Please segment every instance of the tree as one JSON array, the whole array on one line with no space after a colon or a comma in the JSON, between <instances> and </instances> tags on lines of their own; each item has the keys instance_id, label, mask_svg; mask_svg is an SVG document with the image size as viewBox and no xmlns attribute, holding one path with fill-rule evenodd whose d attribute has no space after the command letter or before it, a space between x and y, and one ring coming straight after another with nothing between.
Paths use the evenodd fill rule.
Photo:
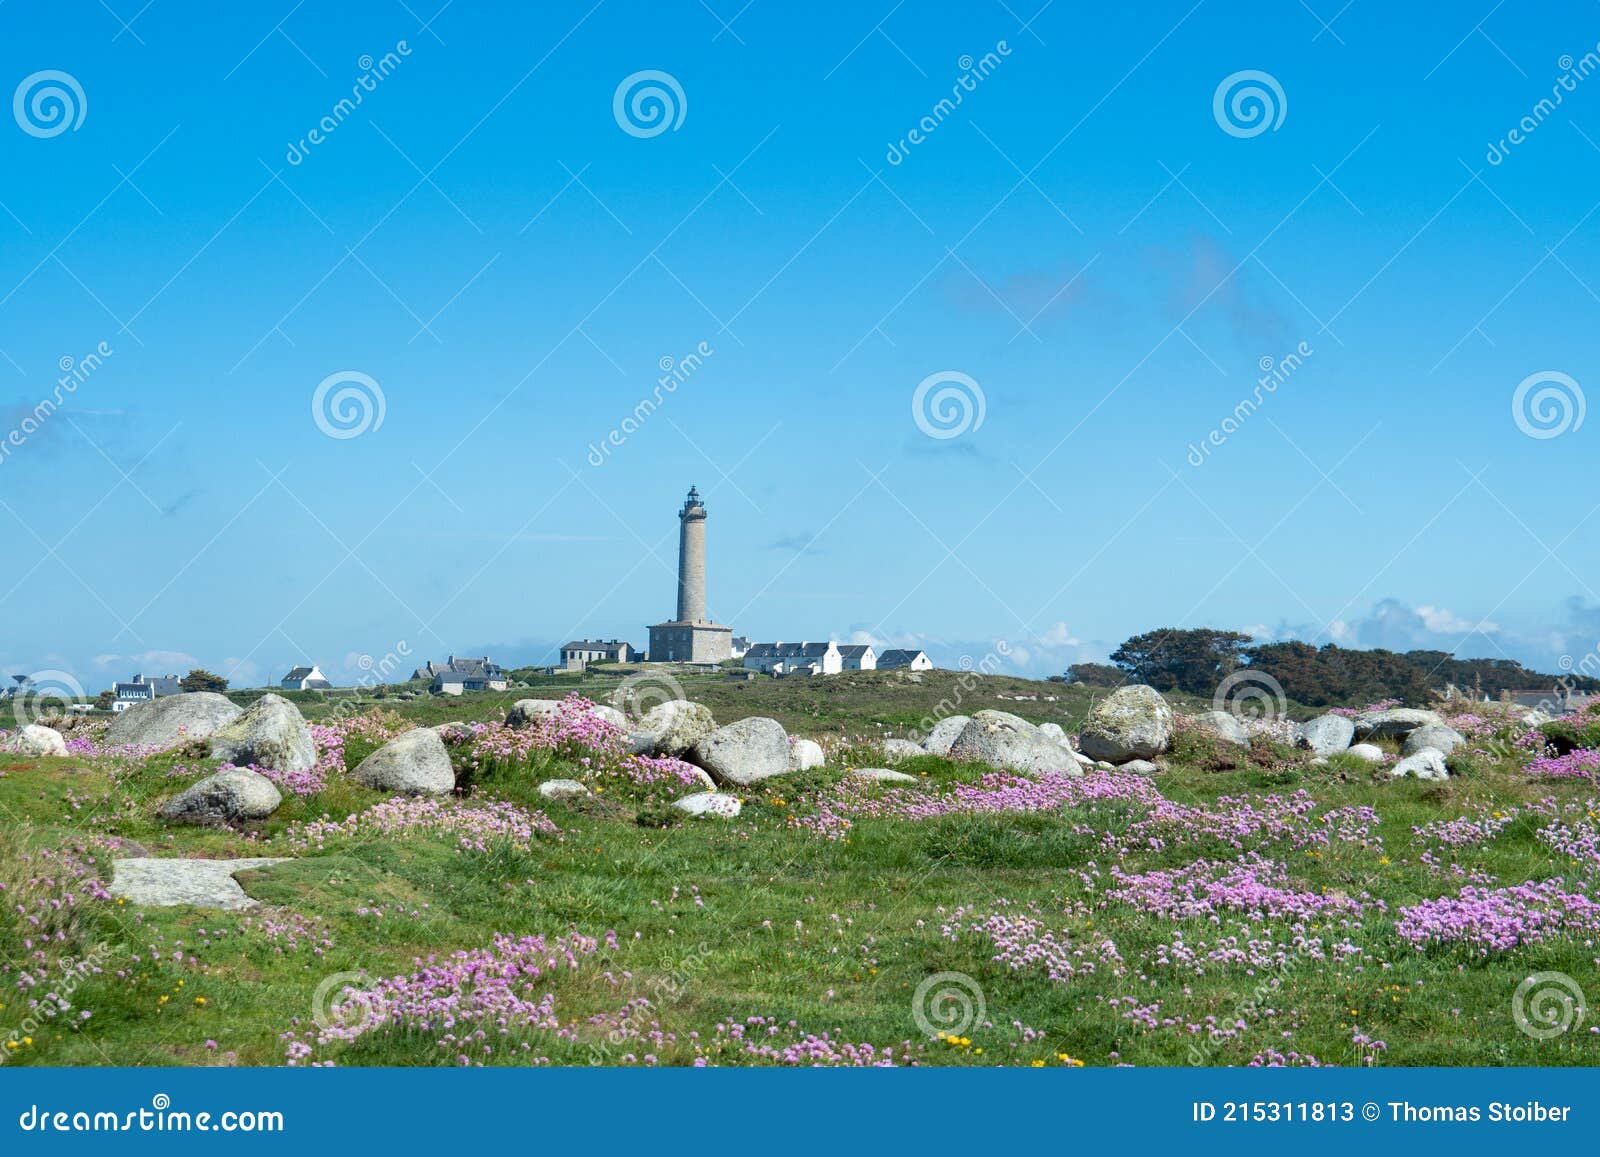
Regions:
<instances>
[{"instance_id":1,"label":"tree","mask_svg":"<svg viewBox=\"0 0 1600 1157\"><path fill-rule=\"evenodd\" d=\"M1132 637L1111 654L1111 661L1133 682L1146 683L1160 691L1178 690L1201 696L1212 695L1223 680L1242 664L1242 650L1254 640L1244 633L1203 628L1185 630L1166 628Z\"/></svg>"},{"instance_id":2,"label":"tree","mask_svg":"<svg viewBox=\"0 0 1600 1157\"><path fill-rule=\"evenodd\" d=\"M228 680L205 669L197 668L192 670L178 682L180 687L184 692L198 692L202 691L217 692L225 691L228 686Z\"/></svg>"},{"instance_id":3,"label":"tree","mask_svg":"<svg viewBox=\"0 0 1600 1157\"><path fill-rule=\"evenodd\" d=\"M1108 688L1119 687L1127 681L1122 671L1112 665L1100 663L1078 663L1070 666L1065 677L1065 681L1086 686Z\"/></svg>"},{"instance_id":4,"label":"tree","mask_svg":"<svg viewBox=\"0 0 1600 1157\"><path fill-rule=\"evenodd\" d=\"M94 701L94 706L97 710L108 711L112 709L112 706L115 701L115 696L112 690L109 689L99 692Z\"/></svg>"},{"instance_id":5,"label":"tree","mask_svg":"<svg viewBox=\"0 0 1600 1157\"><path fill-rule=\"evenodd\" d=\"M1319 648L1301 641L1288 641L1252 646L1243 653L1252 671L1259 671L1277 681L1288 698L1308 706L1358 705L1393 698L1412 705L1425 705L1430 699L1429 667L1407 655L1385 650L1343 649L1331 643ZM1441 653L1425 653L1434 659Z\"/></svg>"}]
</instances>

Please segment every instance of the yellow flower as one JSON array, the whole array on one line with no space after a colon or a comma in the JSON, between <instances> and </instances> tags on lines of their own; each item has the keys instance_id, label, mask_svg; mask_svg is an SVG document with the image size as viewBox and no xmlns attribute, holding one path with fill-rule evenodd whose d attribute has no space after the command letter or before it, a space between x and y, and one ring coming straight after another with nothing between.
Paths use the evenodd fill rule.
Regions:
<instances>
[{"instance_id":1,"label":"yellow flower","mask_svg":"<svg viewBox=\"0 0 1600 1157\"><path fill-rule=\"evenodd\" d=\"M193 1002L198 1006L203 1006L207 1003L206 998L202 997L196 997Z\"/></svg>"},{"instance_id":2,"label":"yellow flower","mask_svg":"<svg viewBox=\"0 0 1600 1157\"><path fill-rule=\"evenodd\" d=\"M6 1041L6 1047L9 1049L14 1050L19 1047L18 1042L14 1040Z\"/></svg>"},{"instance_id":3,"label":"yellow flower","mask_svg":"<svg viewBox=\"0 0 1600 1157\"><path fill-rule=\"evenodd\" d=\"M25 1036L22 1040L23 1045L28 1046L32 1046L34 1040L29 1036Z\"/></svg>"}]
</instances>

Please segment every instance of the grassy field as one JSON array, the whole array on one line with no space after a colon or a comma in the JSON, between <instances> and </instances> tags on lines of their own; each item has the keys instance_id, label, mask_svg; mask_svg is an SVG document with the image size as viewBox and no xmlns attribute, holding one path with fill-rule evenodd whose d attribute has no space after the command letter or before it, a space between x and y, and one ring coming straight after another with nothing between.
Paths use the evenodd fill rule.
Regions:
<instances>
[{"instance_id":1,"label":"grassy field","mask_svg":"<svg viewBox=\"0 0 1600 1157\"><path fill-rule=\"evenodd\" d=\"M141 760L0 758L0 876L9 910L0 919L0 1041L10 1065L263 1065L331 1060L341 1065L791 1063L879 1060L954 1065L1238 1065L1281 1058L1345 1065L1574 1065L1600 1062L1592 1018L1545 1038L1518 1028L1515 995L1526 976L1557 972L1596 989L1596 937L1579 933L1484 953L1469 943L1417 949L1396 934L1402 909L1476 882L1498 887L1556 878L1575 891L1593 887L1596 862L1537 836L1554 815L1593 831L1592 781L1530 782L1516 757L1459 759L1449 783L1392 782L1343 757L1323 766L1267 743L1228 758L1189 736L1155 779L1108 776L1106 790L1039 809L912 816L918 802L979 790L981 769L926 756L902 766L921 781L899 792L853 787L845 768L871 754L841 738L910 731L957 683L947 672L918 685L882 674L813 681L687 682L722 720L773 714L795 733L836 738L831 766L745 790L741 817L658 826L663 813L636 791L604 790L574 808L541 799L538 783L584 772L559 754L479 768L462 808L495 802L548 817L560 834L478 835L353 824L315 839L307 825L355 817L384 798L339 777L250 830L165 826L153 807L208 769L179 751ZM240 876L261 906L247 912L141 909L95 897L113 854L208 857L295 856L294 862ZM1286 896L1190 914L1141 897L1186 894L1160 874L1270 859ZM340 992L417 972L419 958L435 960L435 984L393 987L394 1001L415 1000L402 1024L315 1043L317 1012L335 1026L356 1023ZM961 708L997 707L1071 727L1087 708L1089 693L1046 683L984 679ZM398 710L416 722L492 717L513 696L409 701ZM475 992L511 1024L450 1014L460 992ZM1439 821L1482 823L1489 836L1458 844ZM45 992L65 993L69 1008L43 1019L29 1008ZM376 743L351 736L344 757L352 765ZM495 937L543 937L514 949Z\"/></svg>"},{"instance_id":2,"label":"grassy field","mask_svg":"<svg viewBox=\"0 0 1600 1157\"><path fill-rule=\"evenodd\" d=\"M380 708L422 725L496 718L520 698L558 698L573 692L603 704L635 695L648 702L668 691L707 705L720 721L759 715L775 718L792 733L816 738L922 734L940 716L990 708L1006 710L1037 723L1056 722L1071 731L1106 690L1011 677L942 670L923 672L848 672L826 678L734 679L693 669L652 666L597 665L582 675L549 676L503 692L476 692L455 696L420 695L411 700L302 693L292 696L308 719L315 720L353 709ZM1170 698L1176 707L1205 710L1211 704L1179 695ZM1292 717L1307 718L1316 713L1290 704ZM258 693L241 693L236 700L247 704Z\"/></svg>"}]
</instances>

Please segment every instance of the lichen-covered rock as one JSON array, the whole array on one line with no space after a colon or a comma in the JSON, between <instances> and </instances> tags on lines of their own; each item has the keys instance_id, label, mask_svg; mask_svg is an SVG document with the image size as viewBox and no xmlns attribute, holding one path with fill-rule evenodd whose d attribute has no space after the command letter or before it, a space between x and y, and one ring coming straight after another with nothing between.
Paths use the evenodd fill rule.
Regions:
<instances>
[{"instance_id":1,"label":"lichen-covered rock","mask_svg":"<svg viewBox=\"0 0 1600 1157\"><path fill-rule=\"evenodd\" d=\"M825 754L819 743L804 738L792 740L790 750L791 770L802 771L824 766L825 762Z\"/></svg>"},{"instance_id":2,"label":"lichen-covered rock","mask_svg":"<svg viewBox=\"0 0 1600 1157\"><path fill-rule=\"evenodd\" d=\"M736 796L717 792L701 792L673 801L672 807L694 817L732 818L738 816L742 808L741 802Z\"/></svg>"},{"instance_id":3,"label":"lichen-covered rock","mask_svg":"<svg viewBox=\"0 0 1600 1157\"><path fill-rule=\"evenodd\" d=\"M886 763L894 764L906 759L928 754L920 744L901 738L889 738L883 742L883 753Z\"/></svg>"},{"instance_id":4,"label":"lichen-covered rock","mask_svg":"<svg viewBox=\"0 0 1600 1157\"><path fill-rule=\"evenodd\" d=\"M52 728L37 724L27 724L0 740L0 752L24 756L64 756L68 754L64 738L60 733Z\"/></svg>"},{"instance_id":5,"label":"lichen-covered rock","mask_svg":"<svg viewBox=\"0 0 1600 1157\"><path fill-rule=\"evenodd\" d=\"M1171 739L1173 724L1173 713L1160 693L1146 685L1129 685L1116 690L1093 708L1079 737L1079 750L1093 759L1121 763L1134 759L1152 759L1166 751Z\"/></svg>"},{"instance_id":6,"label":"lichen-covered rock","mask_svg":"<svg viewBox=\"0 0 1600 1157\"><path fill-rule=\"evenodd\" d=\"M1355 725L1348 717L1331 714L1326 714L1297 725L1295 735L1296 746L1310 751L1316 756L1326 756L1348 750L1355 735Z\"/></svg>"},{"instance_id":7,"label":"lichen-covered rock","mask_svg":"<svg viewBox=\"0 0 1600 1157\"><path fill-rule=\"evenodd\" d=\"M538 699L525 699L516 701L508 712L505 721L506 726L515 729L522 729L544 718L556 716L562 711L562 704L560 700Z\"/></svg>"},{"instance_id":8,"label":"lichen-covered rock","mask_svg":"<svg viewBox=\"0 0 1600 1157\"><path fill-rule=\"evenodd\" d=\"M710 710L703 705L685 700L670 700L654 707L632 726L634 751L641 754L681 758L697 744L718 729Z\"/></svg>"},{"instance_id":9,"label":"lichen-covered rock","mask_svg":"<svg viewBox=\"0 0 1600 1157\"><path fill-rule=\"evenodd\" d=\"M1242 721L1230 712L1219 710L1213 710L1194 717L1193 722L1199 727L1227 742L1242 746L1248 746L1250 742L1249 733Z\"/></svg>"},{"instance_id":10,"label":"lichen-covered rock","mask_svg":"<svg viewBox=\"0 0 1600 1157\"><path fill-rule=\"evenodd\" d=\"M751 717L715 730L698 742L687 754L688 760L706 770L718 783L743 786L791 771L788 737L781 724L771 718Z\"/></svg>"},{"instance_id":11,"label":"lichen-covered rock","mask_svg":"<svg viewBox=\"0 0 1600 1157\"><path fill-rule=\"evenodd\" d=\"M1400 760L1388 771L1391 777L1400 778L1409 776L1424 780L1441 781L1449 778L1445 753L1433 748L1425 748Z\"/></svg>"},{"instance_id":12,"label":"lichen-covered rock","mask_svg":"<svg viewBox=\"0 0 1600 1157\"><path fill-rule=\"evenodd\" d=\"M239 765L247 764L283 772L304 772L314 767L317 759L316 747L307 723L296 706L279 695L268 693L252 704L243 714L218 728L211 736L211 752L214 757Z\"/></svg>"},{"instance_id":13,"label":"lichen-covered rock","mask_svg":"<svg viewBox=\"0 0 1600 1157\"><path fill-rule=\"evenodd\" d=\"M265 776L246 768L236 767L223 769L191 786L170 799L158 810L161 817L172 822L193 823L227 823L263 819L270 815L281 805L282 796L275 784Z\"/></svg>"},{"instance_id":14,"label":"lichen-covered rock","mask_svg":"<svg viewBox=\"0 0 1600 1157\"><path fill-rule=\"evenodd\" d=\"M1428 725L1416 729L1407 736L1402 748L1402 756L1414 755L1427 748L1433 748L1447 755L1453 752L1455 748L1466 742L1465 737L1451 727L1444 725Z\"/></svg>"},{"instance_id":15,"label":"lichen-covered rock","mask_svg":"<svg viewBox=\"0 0 1600 1157\"><path fill-rule=\"evenodd\" d=\"M351 774L356 781L376 789L414 795L441 795L451 792L455 785L455 775L447 749L437 732L428 728L419 728L398 736L366 757Z\"/></svg>"},{"instance_id":16,"label":"lichen-covered rock","mask_svg":"<svg viewBox=\"0 0 1600 1157\"><path fill-rule=\"evenodd\" d=\"M629 731L629 722L624 712L613 706L602 704L595 704L591 709L592 714L609 723L625 734Z\"/></svg>"},{"instance_id":17,"label":"lichen-covered rock","mask_svg":"<svg viewBox=\"0 0 1600 1157\"><path fill-rule=\"evenodd\" d=\"M592 794L589 788L580 782L569 779L553 779L541 783L537 789L542 798L563 802L573 799L586 797Z\"/></svg>"},{"instance_id":18,"label":"lichen-covered rock","mask_svg":"<svg viewBox=\"0 0 1600 1157\"><path fill-rule=\"evenodd\" d=\"M874 782L896 784L919 782L918 776L883 768L853 768L850 773L853 777Z\"/></svg>"},{"instance_id":19,"label":"lichen-covered rock","mask_svg":"<svg viewBox=\"0 0 1600 1157\"><path fill-rule=\"evenodd\" d=\"M930 730L922 745L928 754L944 757L948 756L953 745L971 719L967 715L954 715L941 720Z\"/></svg>"},{"instance_id":20,"label":"lichen-covered rock","mask_svg":"<svg viewBox=\"0 0 1600 1157\"><path fill-rule=\"evenodd\" d=\"M949 758L960 761L974 761L1028 775L1056 772L1075 775L1081 774L1081 767L1070 751L1020 717L1002 711L982 710L972 716L950 748Z\"/></svg>"},{"instance_id":21,"label":"lichen-covered rock","mask_svg":"<svg viewBox=\"0 0 1600 1157\"><path fill-rule=\"evenodd\" d=\"M241 715L242 710L223 695L211 692L192 692L160 697L133 706L116 716L106 732L106 744L158 748L170 747L188 740L206 738Z\"/></svg>"},{"instance_id":22,"label":"lichen-covered rock","mask_svg":"<svg viewBox=\"0 0 1600 1157\"><path fill-rule=\"evenodd\" d=\"M1354 721L1357 736L1363 739L1402 739L1418 728L1431 725L1444 725L1444 719L1437 713L1430 710L1407 708L1396 708L1378 712L1368 712L1358 715Z\"/></svg>"},{"instance_id":23,"label":"lichen-covered rock","mask_svg":"<svg viewBox=\"0 0 1600 1157\"><path fill-rule=\"evenodd\" d=\"M260 903L246 894L234 876L236 872L267 867L285 862L284 858L256 858L224 860L162 858L129 858L113 860L113 877L107 889L110 895L138 906L164 907L189 906L229 910L251 908Z\"/></svg>"}]
</instances>

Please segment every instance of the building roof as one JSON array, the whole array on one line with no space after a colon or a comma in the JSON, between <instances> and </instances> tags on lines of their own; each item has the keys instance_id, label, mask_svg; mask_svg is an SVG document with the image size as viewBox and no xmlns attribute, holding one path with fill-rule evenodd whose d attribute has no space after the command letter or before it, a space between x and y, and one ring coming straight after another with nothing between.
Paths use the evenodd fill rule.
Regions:
<instances>
[{"instance_id":1,"label":"building roof","mask_svg":"<svg viewBox=\"0 0 1600 1157\"><path fill-rule=\"evenodd\" d=\"M820 658L826 655L833 643L779 643L752 644L746 653L746 657L783 659L794 658Z\"/></svg>"},{"instance_id":2,"label":"building roof","mask_svg":"<svg viewBox=\"0 0 1600 1157\"><path fill-rule=\"evenodd\" d=\"M925 652L919 649L890 649L882 652L878 655L878 666L883 667L889 667L899 665L908 665L920 656L925 658Z\"/></svg>"},{"instance_id":3,"label":"building roof","mask_svg":"<svg viewBox=\"0 0 1600 1157\"><path fill-rule=\"evenodd\" d=\"M320 673L315 666L297 666L282 678L286 680L303 680L311 677L314 673L320 676Z\"/></svg>"},{"instance_id":4,"label":"building roof","mask_svg":"<svg viewBox=\"0 0 1600 1157\"><path fill-rule=\"evenodd\" d=\"M487 657L477 658L458 658L451 655L445 664L428 662L414 672L413 679L432 679L445 676L487 678L499 678L504 676L504 670Z\"/></svg>"},{"instance_id":5,"label":"building roof","mask_svg":"<svg viewBox=\"0 0 1600 1157\"><path fill-rule=\"evenodd\" d=\"M869 645L840 645L838 649L842 657L847 658L860 658L873 648Z\"/></svg>"},{"instance_id":6,"label":"building roof","mask_svg":"<svg viewBox=\"0 0 1600 1157\"><path fill-rule=\"evenodd\" d=\"M622 648L634 649L631 644L618 640L574 640L563 645L561 651L582 650L618 651Z\"/></svg>"},{"instance_id":7,"label":"building roof","mask_svg":"<svg viewBox=\"0 0 1600 1157\"><path fill-rule=\"evenodd\" d=\"M176 676L147 677L137 673L132 680L115 682L113 688L114 693L120 693L120 688L149 687L153 696L168 695L175 695L181 692L180 679Z\"/></svg>"}]
</instances>

